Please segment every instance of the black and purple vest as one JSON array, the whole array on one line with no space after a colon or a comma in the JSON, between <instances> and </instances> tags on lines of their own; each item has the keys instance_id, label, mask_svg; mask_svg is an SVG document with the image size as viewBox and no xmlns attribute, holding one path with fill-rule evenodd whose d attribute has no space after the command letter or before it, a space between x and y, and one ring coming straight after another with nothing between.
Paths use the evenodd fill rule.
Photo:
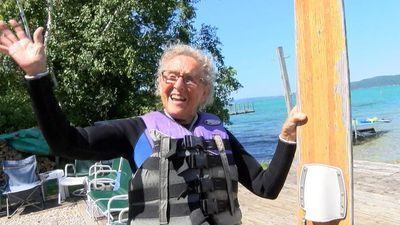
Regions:
<instances>
[{"instance_id":1,"label":"black and purple vest","mask_svg":"<svg viewBox=\"0 0 400 225\"><path fill-rule=\"evenodd\" d=\"M217 116L206 113L199 113L197 121L190 131L160 112L151 112L141 117L146 125L145 134L152 148L152 154L140 166L133 177L130 185L129 198L130 205L129 216L131 225L136 224L144 225L149 224L189 224L198 225L203 224L232 225L241 223L241 214L237 198L238 184L238 173L233 157L228 135L221 121Z\"/></svg>"}]
</instances>

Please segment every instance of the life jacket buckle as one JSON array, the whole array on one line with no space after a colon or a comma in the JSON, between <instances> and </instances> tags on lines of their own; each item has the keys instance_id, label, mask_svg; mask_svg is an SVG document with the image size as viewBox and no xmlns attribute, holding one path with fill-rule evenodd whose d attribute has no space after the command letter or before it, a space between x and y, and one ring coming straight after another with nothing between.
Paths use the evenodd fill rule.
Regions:
<instances>
[{"instance_id":1,"label":"life jacket buckle","mask_svg":"<svg viewBox=\"0 0 400 225\"><path fill-rule=\"evenodd\" d=\"M185 135L183 139L183 140L182 144L184 148L189 149L194 149L200 147L204 149L204 142L203 138L194 136L192 135Z\"/></svg>"},{"instance_id":2,"label":"life jacket buckle","mask_svg":"<svg viewBox=\"0 0 400 225\"><path fill-rule=\"evenodd\" d=\"M218 209L218 204L216 199L202 199L204 200L200 200L200 203L202 208L205 215L209 215L216 214L219 212Z\"/></svg>"},{"instance_id":3,"label":"life jacket buckle","mask_svg":"<svg viewBox=\"0 0 400 225\"><path fill-rule=\"evenodd\" d=\"M199 178L195 183L195 189L197 193L205 193L214 191L214 183L212 179L208 178Z\"/></svg>"},{"instance_id":4,"label":"life jacket buckle","mask_svg":"<svg viewBox=\"0 0 400 225\"><path fill-rule=\"evenodd\" d=\"M187 155L187 160L190 168L195 168L199 169L208 168L208 165L207 156L204 152L200 151L199 153L192 154L188 156Z\"/></svg>"}]
</instances>

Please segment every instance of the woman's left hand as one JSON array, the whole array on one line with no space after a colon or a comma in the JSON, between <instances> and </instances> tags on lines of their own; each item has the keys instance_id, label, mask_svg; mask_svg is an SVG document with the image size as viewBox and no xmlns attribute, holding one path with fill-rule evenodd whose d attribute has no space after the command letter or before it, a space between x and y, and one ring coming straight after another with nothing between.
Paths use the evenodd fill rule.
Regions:
<instances>
[{"instance_id":1,"label":"woman's left hand","mask_svg":"<svg viewBox=\"0 0 400 225\"><path fill-rule=\"evenodd\" d=\"M34 76L38 74L43 73L47 71L47 58L44 50L43 37L42 33L44 29L41 27L35 30L33 37L33 40L29 39L25 33L20 23L13 19L9 21L10 26L5 23L6 22L0 20L0 52L11 57L21 68L28 75ZM10 29L12 28L15 32Z\"/></svg>"},{"instance_id":2,"label":"woman's left hand","mask_svg":"<svg viewBox=\"0 0 400 225\"><path fill-rule=\"evenodd\" d=\"M281 130L280 137L281 138L287 141L291 141L295 142L297 133L296 130L297 130L297 126L300 126L306 124L308 119L306 115L298 110L297 106L296 105L291 111L288 117L283 125Z\"/></svg>"}]
</instances>

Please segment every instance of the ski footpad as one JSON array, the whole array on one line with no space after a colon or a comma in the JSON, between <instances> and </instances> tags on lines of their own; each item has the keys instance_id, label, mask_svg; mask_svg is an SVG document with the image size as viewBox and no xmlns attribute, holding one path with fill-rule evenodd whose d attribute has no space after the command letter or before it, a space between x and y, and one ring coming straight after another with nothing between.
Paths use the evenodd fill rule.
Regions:
<instances>
[{"instance_id":1,"label":"ski footpad","mask_svg":"<svg viewBox=\"0 0 400 225\"><path fill-rule=\"evenodd\" d=\"M305 221L324 222L328 222L334 220L346 218L346 194L342 170L336 167L320 164L304 164L301 171L299 197L300 206L305 212Z\"/></svg>"}]
</instances>

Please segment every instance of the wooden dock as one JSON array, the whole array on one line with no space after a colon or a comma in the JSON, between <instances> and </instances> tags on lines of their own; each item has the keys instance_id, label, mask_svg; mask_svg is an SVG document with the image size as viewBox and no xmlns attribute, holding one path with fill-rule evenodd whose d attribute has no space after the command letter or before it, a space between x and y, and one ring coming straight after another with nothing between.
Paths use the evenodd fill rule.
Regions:
<instances>
[{"instance_id":1,"label":"wooden dock","mask_svg":"<svg viewBox=\"0 0 400 225\"><path fill-rule=\"evenodd\" d=\"M235 104L229 105L228 109L229 115L234 115L250 113L255 112L253 103L239 103Z\"/></svg>"},{"instance_id":2,"label":"wooden dock","mask_svg":"<svg viewBox=\"0 0 400 225\"><path fill-rule=\"evenodd\" d=\"M395 225L400 224L400 164L392 164L376 162L360 161L354 161L354 224L359 225L373 225L377 224L384 225ZM292 167L284 187L276 200L263 199L253 194L242 186L239 189L239 200L242 211L243 217L242 221L244 225L287 225L297 224L297 201L296 165L292 165Z\"/></svg>"}]
</instances>

